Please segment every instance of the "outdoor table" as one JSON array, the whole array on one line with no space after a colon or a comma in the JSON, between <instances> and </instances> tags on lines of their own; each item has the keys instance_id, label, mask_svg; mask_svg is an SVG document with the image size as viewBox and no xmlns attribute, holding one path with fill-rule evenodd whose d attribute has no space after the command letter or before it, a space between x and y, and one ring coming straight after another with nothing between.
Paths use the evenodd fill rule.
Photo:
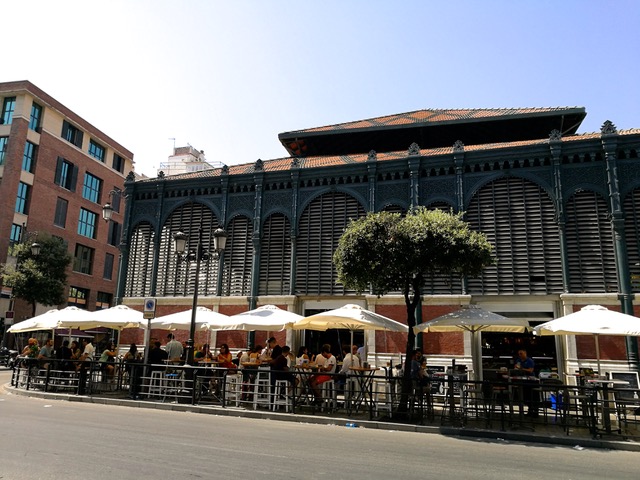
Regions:
<instances>
[{"instance_id":1,"label":"outdoor table","mask_svg":"<svg viewBox=\"0 0 640 480\"><path fill-rule=\"evenodd\" d=\"M299 365L293 365L292 368L300 380L298 387L300 389L299 394L294 396L294 410L296 403L313 403L314 395L310 383L311 378L319 368L319 366L313 363L304 363Z\"/></svg>"},{"instance_id":2,"label":"outdoor table","mask_svg":"<svg viewBox=\"0 0 640 480\"><path fill-rule=\"evenodd\" d=\"M373 399L372 390L373 378L376 371L381 369L378 367L351 367L351 371L354 372L353 378L355 376L357 383L357 387L355 394L355 398L353 402L351 402L349 414L355 409L357 411L359 407L363 403L368 403L370 412L370 418L372 417L373 407Z\"/></svg>"},{"instance_id":3,"label":"outdoor table","mask_svg":"<svg viewBox=\"0 0 640 480\"><path fill-rule=\"evenodd\" d=\"M628 386L629 382L628 381L613 379L594 379L588 379L588 383L597 387L595 388L601 389L602 397L602 413L604 430L608 434L612 433L610 414L611 410L610 405L614 402L613 391L609 386Z\"/></svg>"}]
</instances>

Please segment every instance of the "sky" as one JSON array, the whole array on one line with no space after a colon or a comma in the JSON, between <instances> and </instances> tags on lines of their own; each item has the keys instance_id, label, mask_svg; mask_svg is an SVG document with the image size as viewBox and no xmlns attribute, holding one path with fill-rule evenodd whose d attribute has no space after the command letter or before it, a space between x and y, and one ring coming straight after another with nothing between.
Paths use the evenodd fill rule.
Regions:
<instances>
[{"instance_id":1,"label":"sky","mask_svg":"<svg viewBox=\"0 0 640 480\"><path fill-rule=\"evenodd\" d=\"M584 107L588 113L578 133L599 131L603 122L610 119L619 129L640 128L640 0L437 0L55 0L2 1L0 5L1 29L5 54L0 71L0 82L27 79L134 153L136 171L153 177L175 147L190 145L204 151L208 161L233 165L289 156L278 140L278 133L424 109L471 108Z\"/></svg>"}]
</instances>

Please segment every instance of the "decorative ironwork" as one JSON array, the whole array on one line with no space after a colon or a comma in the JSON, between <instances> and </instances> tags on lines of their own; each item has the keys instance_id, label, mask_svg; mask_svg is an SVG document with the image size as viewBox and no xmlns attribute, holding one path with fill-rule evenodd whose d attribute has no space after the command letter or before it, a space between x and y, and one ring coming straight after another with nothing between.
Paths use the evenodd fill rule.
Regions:
<instances>
[{"instance_id":1,"label":"decorative ironwork","mask_svg":"<svg viewBox=\"0 0 640 480\"><path fill-rule=\"evenodd\" d=\"M368 154L367 160L368 162L372 162L377 161L377 153L375 150L371 150Z\"/></svg>"},{"instance_id":2,"label":"decorative ironwork","mask_svg":"<svg viewBox=\"0 0 640 480\"><path fill-rule=\"evenodd\" d=\"M254 167L255 171L263 171L264 169L263 161L260 159L259 159L255 162Z\"/></svg>"},{"instance_id":3,"label":"decorative ironwork","mask_svg":"<svg viewBox=\"0 0 640 480\"><path fill-rule=\"evenodd\" d=\"M415 156L420 155L420 148L418 144L414 142L409 146L408 153L409 156Z\"/></svg>"},{"instance_id":4,"label":"decorative ironwork","mask_svg":"<svg viewBox=\"0 0 640 480\"><path fill-rule=\"evenodd\" d=\"M464 145L462 141L458 140L453 144L453 152L463 152L464 150Z\"/></svg>"},{"instance_id":5,"label":"decorative ironwork","mask_svg":"<svg viewBox=\"0 0 640 480\"><path fill-rule=\"evenodd\" d=\"M562 135L561 133L558 129L554 129L550 132L549 137L551 141L559 141L562 139Z\"/></svg>"},{"instance_id":6,"label":"decorative ironwork","mask_svg":"<svg viewBox=\"0 0 640 480\"><path fill-rule=\"evenodd\" d=\"M605 135L606 134L618 134L617 129L615 125L609 120L606 120L603 124L601 128L601 134Z\"/></svg>"}]
</instances>

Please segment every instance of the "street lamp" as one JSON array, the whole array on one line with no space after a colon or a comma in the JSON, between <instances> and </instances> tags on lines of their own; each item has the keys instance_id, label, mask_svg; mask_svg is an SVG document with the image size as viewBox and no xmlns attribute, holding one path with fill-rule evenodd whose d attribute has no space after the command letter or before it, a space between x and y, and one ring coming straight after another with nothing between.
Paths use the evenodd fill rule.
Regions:
<instances>
[{"instance_id":1,"label":"street lamp","mask_svg":"<svg viewBox=\"0 0 640 480\"><path fill-rule=\"evenodd\" d=\"M128 196L123 194L122 190L113 189L108 194L109 200L102 208L102 215L103 219L107 222L112 218L113 213L115 210L113 206L113 200L115 195L122 198L126 198Z\"/></svg>"},{"instance_id":2,"label":"street lamp","mask_svg":"<svg viewBox=\"0 0 640 480\"><path fill-rule=\"evenodd\" d=\"M191 262L192 261L196 262L194 290L190 326L189 338L187 342L186 362L189 366L194 364L194 343L199 284L200 264L202 260L207 261L211 257L218 259L221 253L225 251L228 234L221 228L216 229L213 234L214 240L214 250L211 254L205 250L202 245L202 226L198 226L197 245L195 251L187 251L188 235L180 231L173 235L174 245L175 250L181 259Z\"/></svg>"}]
</instances>

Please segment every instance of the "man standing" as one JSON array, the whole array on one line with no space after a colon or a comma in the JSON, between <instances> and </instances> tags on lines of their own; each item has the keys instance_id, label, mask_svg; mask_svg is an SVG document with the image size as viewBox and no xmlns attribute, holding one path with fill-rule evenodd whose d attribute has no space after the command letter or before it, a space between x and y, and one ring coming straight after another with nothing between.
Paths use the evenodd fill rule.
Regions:
<instances>
[{"instance_id":1,"label":"man standing","mask_svg":"<svg viewBox=\"0 0 640 480\"><path fill-rule=\"evenodd\" d=\"M175 340L175 336L170 332L167 336L168 341L165 347L165 350L170 361L180 361L183 353L183 346L179 341Z\"/></svg>"},{"instance_id":2,"label":"man standing","mask_svg":"<svg viewBox=\"0 0 640 480\"><path fill-rule=\"evenodd\" d=\"M93 360L95 353L95 348L92 344L91 338L83 338L82 342L83 346L83 352L80 358L80 360L84 361L87 360Z\"/></svg>"}]
</instances>

